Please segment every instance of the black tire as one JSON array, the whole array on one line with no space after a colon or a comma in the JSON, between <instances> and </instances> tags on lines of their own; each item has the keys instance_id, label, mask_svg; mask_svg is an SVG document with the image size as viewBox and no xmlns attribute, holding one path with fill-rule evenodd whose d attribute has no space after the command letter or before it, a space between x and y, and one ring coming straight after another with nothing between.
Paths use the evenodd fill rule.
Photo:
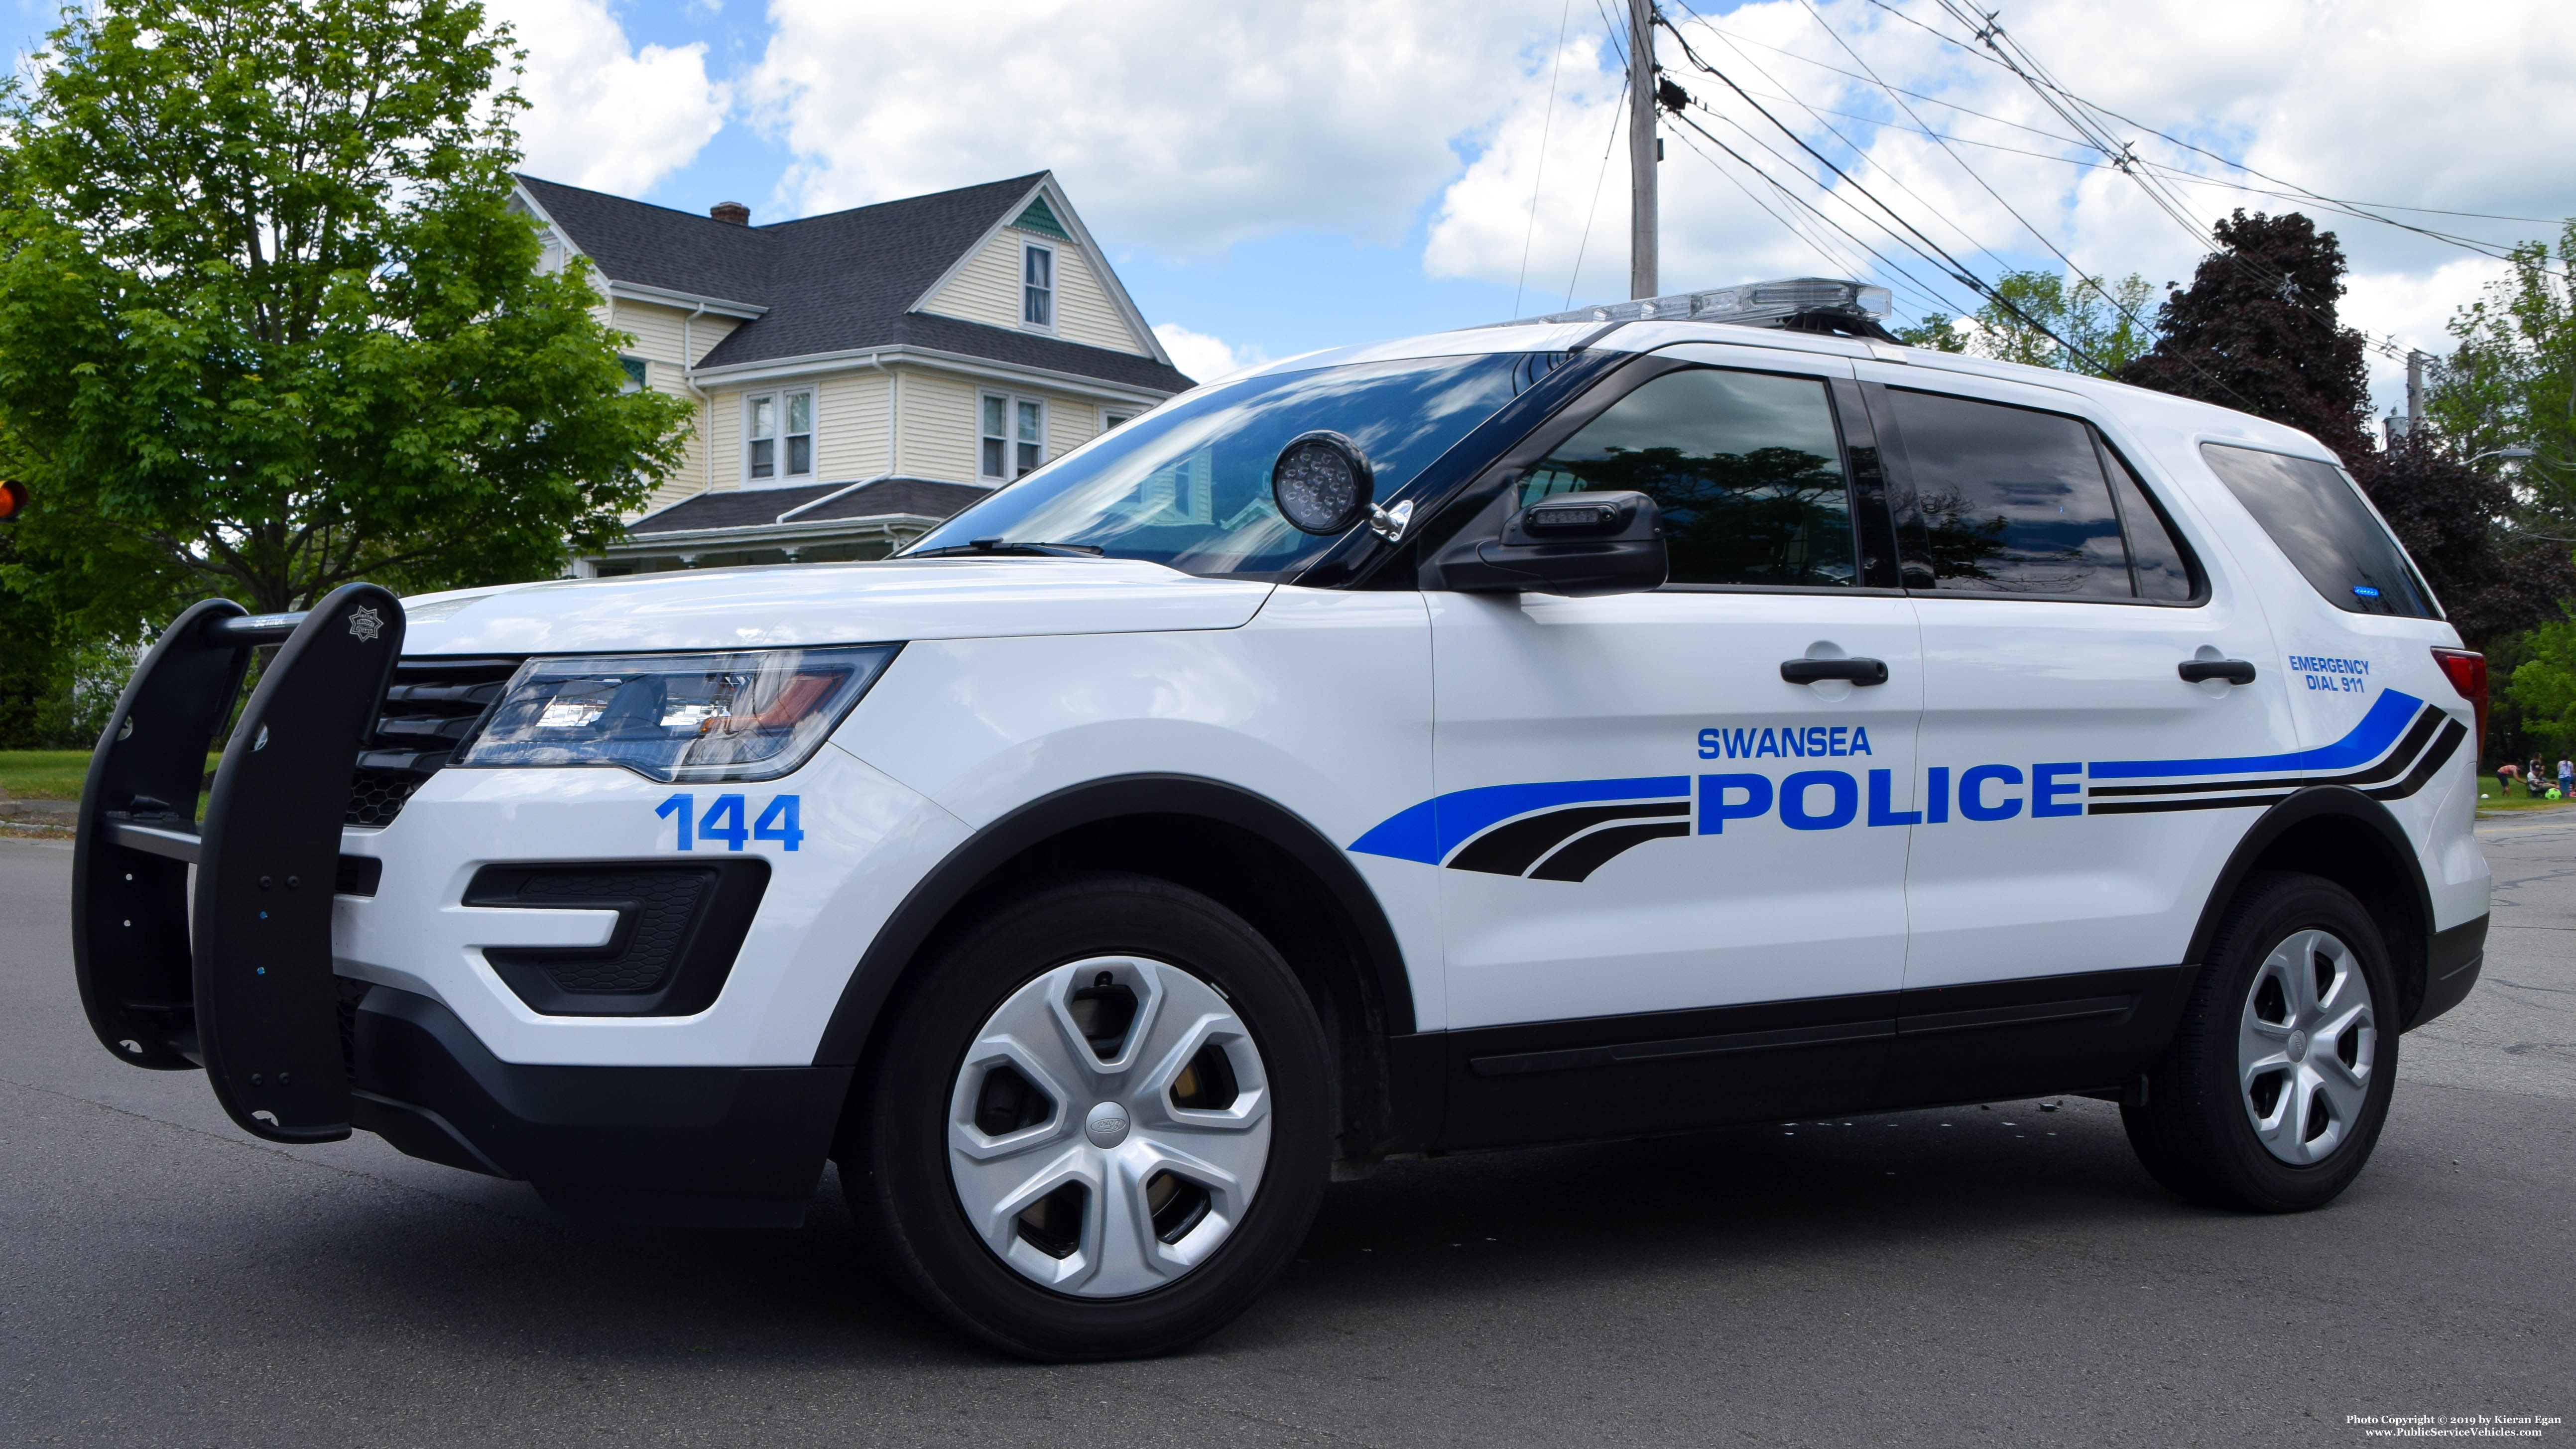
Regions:
<instances>
[{"instance_id":1,"label":"black tire","mask_svg":"<svg viewBox=\"0 0 2576 1449\"><path fill-rule=\"evenodd\" d=\"M2317 876L2267 871L2248 879L2227 911L2188 998L2176 1036L2147 1074L2147 1101L2122 1108L2124 1126L2143 1165L2162 1186L2204 1205L2258 1212L2297 1212L2325 1206L2349 1186L2367 1162L2387 1115L2397 1064L2396 979L2387 946L2367 910L2347 889ZM2348 947L2368 988L2375 1029L2374 1053L2358 1112L2336 1128L2341 1138L2315 1162L2293 1164L2266 1148L2251 1119L2246 1089L2240 1084L2239 1031L2267 956L2298 932L2326 931Z\"/></svg>"},{"instance_id":2,"label":"black tire","mask_svg":"<svg viewBox=\"0 0 2576 1449\"><path fill-rule=\"evenodd\" d=\"M1311 1225L1329 1175L1331 1090L1325 1036L1312 1005L1279 952L1233 912L1207 897L1151 877L1101 872L1061 879L1005 903L948 944L891 1009L872 1062L864 1068L840 1165L854 1215L882 1242L901 1280L924 1306L998 1349L1041 1362L1154 1356L1187 1346L1241 1315L1291 1259ZM1269 1082L1271 1135L1266 1165L1244 1215L1209 1257L1166 1286L1125 1298L1086 1298L1053 1291L1016 1272L973 1230L951 1174L947 1136L950 1095L971 1044L1002 1003L1048 970L1088 957L1140 956L1182 969L1218 989L1253 1038Z\"/></svg>"}]
</instances>

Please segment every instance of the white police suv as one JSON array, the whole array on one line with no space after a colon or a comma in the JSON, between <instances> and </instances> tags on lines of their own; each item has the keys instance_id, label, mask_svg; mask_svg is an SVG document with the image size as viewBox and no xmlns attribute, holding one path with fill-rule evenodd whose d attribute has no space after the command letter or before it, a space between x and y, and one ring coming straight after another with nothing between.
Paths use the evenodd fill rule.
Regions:
<instances>
[{"instance_id":1,"label":"white police suv","mask_svg":"<svg viewBox=\"0 0 2576 1449\"><path fill-rule=\"evenodd\" d=\"M1239 1314L1298 1247L1328 1180L1384 1157L2066 1092L2116 1099L2148 1170L2194 1200L2265 1212L2324 1205L2360 1172L2387 1113L2400 1035L2461 1001L2481 965L2490 879L2470 833L2485 677L2362 494L2313 438L2238 413L2079 377L1892 346L1851 283L1774 283L1308 356L1197 389L999 490L894 560L554 582L411 599L354 584L295 617L198 604L145 660L96 754L81 817L75 919L79 983L102 1044L139 1067L202 1070L244 1130L304 1143L370 1130L414 1156L530 1183L559 1207L675 1222L795 1225L831 1159L861 1219L924 1302L1003 1349L1051 1359L1144 1354L1184 1344ZM256 646L280 645L231 731L201 824L189 805Z\"/></svg>"}]
</instances>

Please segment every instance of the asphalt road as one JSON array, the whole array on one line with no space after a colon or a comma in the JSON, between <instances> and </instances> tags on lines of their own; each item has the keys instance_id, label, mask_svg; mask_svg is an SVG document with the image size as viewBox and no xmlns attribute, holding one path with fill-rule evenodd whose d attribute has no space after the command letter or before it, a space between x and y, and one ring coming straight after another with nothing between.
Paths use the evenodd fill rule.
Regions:
<instances>
[{"instance_id":1,"label":"asphalt road","mask_svg":"<svg viewBox=\"0 0 2576 1449\"><path fill-rule=\"evenodd\" d=\"M2481 830L2501 885L2485 983L2454 1015L2404 1040L2393 1116L2368 1173L2331 1209L2280 1219L2209 1213L2163 1195L2132 1162L2112 1107L2074 1099L2051 1113L2029 1103L1398 1165L1333 1190L1302 1259L1253 1312L1195 1352L1155 1362L1054 1369L998 1359L910 1309L872 1263L829 1184L803 1232L721 1235L595 1227L553 1219L525 1189L401 1158L373 1138L292 1151L251 1140L226 1123L198 1076L126 1069L96 1048L80 1019L67 967L67 846L0 840L0 1440L17 1445L526 1445L534 1443L1630 1444L2364 1444L2348 1414L2576 1414L2576 817L2501 820Z\"/></svg>"}]
</instances>

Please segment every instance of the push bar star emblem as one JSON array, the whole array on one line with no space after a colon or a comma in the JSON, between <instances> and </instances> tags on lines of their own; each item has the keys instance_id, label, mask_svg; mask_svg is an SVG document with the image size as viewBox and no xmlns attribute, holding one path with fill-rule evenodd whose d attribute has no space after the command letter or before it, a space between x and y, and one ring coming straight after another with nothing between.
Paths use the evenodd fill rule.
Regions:
<instances>
[{"instance_id":1,"label":"push bar star emblem","mask_svg":"<svg viewBox=\"0 0 2576 1449\"><path fill-rule=\"evenodd\" d=\"M362 606L353 609L347 618L350 633L362 642L372 642L377 639L381 631L381 618L378 612L371 608Z\"/></svg>"}]
</instances>

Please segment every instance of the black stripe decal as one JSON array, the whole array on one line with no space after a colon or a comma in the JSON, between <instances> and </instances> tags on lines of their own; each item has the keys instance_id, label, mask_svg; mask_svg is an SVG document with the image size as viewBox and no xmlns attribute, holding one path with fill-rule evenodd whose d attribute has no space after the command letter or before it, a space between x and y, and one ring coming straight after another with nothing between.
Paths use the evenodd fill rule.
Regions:
<instances>
[{"instance_id":1,"label":"black stripe decal","mask_svg":"<svg viewBox=\"0 0 2576 1449\"><path fill-rule=\"evenodd\" d=\"M1688 815L1689 801L1654 802L1650 801L1562 808L1495 827L1460 849L1448 862L1450 868L1514 876L1526 874L1533 864L1572 835L1610 820ZM1686 825L1674 833L1687 833Z\"/></svg>"},{"instance_id":2,"label":"black stripe decal","mask_svg":"<svg viewBox=\"0 0 2576 1449\"><path fill-rule=\"evenodd\" d=\"M2345 775L2308 780L2289 778L2200 782L2188 784L2090 787L2088 797L2111 797L2295 788L2307 785L2328 784L2359 786L2373 784L2395 777L2414 759L2448 716L2437 707L2427 706L2395 749L2372 766Z\"/></svg>"},{"instance_id":3,"label":"black stripe decal","mask_svg":"<svg viewBox=\"0 0 2576 1449\"><path fill-rule=\"evenodd\" d=\"M1580 882L1607 861L1633 847L1652 839L1686 837L1691 833L1688 820L1665 823L1613 826L1579 837L1555 853L1530 874L1531 879Z\"/></svg>"},{"instance_id":4,"label":"black stripe decal","mask_svg":"<svg viewBox=\"0 0 2576 1449\"><path fill-rule=\"evenodd\" d=\"M2125 801L2089 804L2086 814L2101 815L2167 812L2189 810L2238 808L2270 806L2288 798L2287 792L2277 794L2150 801Z\"/></svg>"},{"instance_id":5,"label":"black stripe decal","mask_svg":"<svg viewBox=\"0 0 2576 1449\"><path fill-rule=\"evenodd\" d=\"M2467 729L2453 720L2434 747L2400 784L2367 791L2371 798L2382 800L2405 798L2420 791L2447 761L2466 737Z\"/></svg>"}]
</instances>

